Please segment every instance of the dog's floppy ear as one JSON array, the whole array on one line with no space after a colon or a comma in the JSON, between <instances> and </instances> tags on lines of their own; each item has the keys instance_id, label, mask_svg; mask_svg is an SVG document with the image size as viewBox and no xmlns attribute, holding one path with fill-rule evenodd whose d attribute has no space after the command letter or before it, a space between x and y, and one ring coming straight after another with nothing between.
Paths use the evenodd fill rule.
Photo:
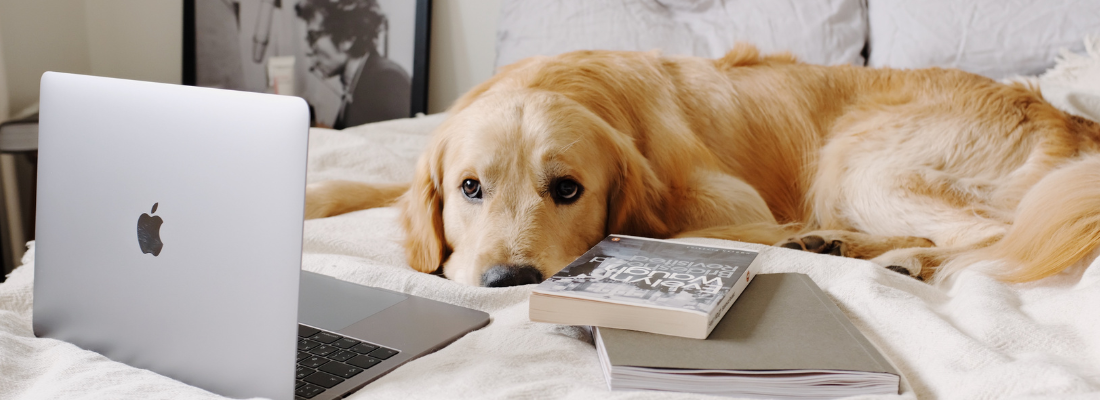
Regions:
<instances>
[{"instance_id":1,"label":"dog's floppy ear","mask_svg":"<svg viewBox=\"0 0 1100 400\"><path fill-rule=\"evenodd\" d=\"M666 237L671 233L664 222L665 214L664 209L667 205L664 199L667 186L656 174L649 161L640 153L631 137L611 128L610 133L606 136L611 142L609 147L614 150L614 166L617 170L613 177L615 181L609 191L608 204L607 233L618 233L654 237Z\"/></svg>"},{"instance_id":2,"label":"dog's floppy ear","mask_svg":"<svg viewBox=\"0 0 1100 400\"><path fill-rule=\"evenodd\" d=\"M420 272L431 273L437 270L449 252L445 242L442 212L443 203L439 190L441 175L441 161L443 144L440 140L435 142L431 149L423 154L418 162L413 181L408 190L401 198L398 204L401 210L403 226L406 232L405 245L407 260L411 267Z\"/></svg>"}]
</instances>

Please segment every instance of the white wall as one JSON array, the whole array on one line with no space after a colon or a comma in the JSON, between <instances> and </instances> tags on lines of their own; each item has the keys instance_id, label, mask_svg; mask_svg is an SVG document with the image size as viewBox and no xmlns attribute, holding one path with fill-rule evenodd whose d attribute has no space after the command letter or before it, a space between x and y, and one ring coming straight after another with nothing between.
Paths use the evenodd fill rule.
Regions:
<instances>
[{"instance_id":1,"label":"white wall","mask_svg":"<svg viewBox=\"0 0 1100 400\"><path fill-rule=\"evenodd\" d=\"M433 6L429 76L429 112L434 113L443 111L462 94L477 84L489 78L494 74L496 30L501 0L433 0Z\"/></svg>"},{"instance_id":2,"label":"white wall","mask_svg":"<svg viewBox=\"0 0 1100 400\"><path fill-rule=\"evenodd\" d=\"M178 0L84 0L86 15L91 74L103 76L167 83L180 83L182 76L182 22L183 14L182 3Z\"/></svg>"},{"instance_id":3,"label":"white wall","mask_svg":"<svg viewBox=\"0 0 1100 400\"><path fill-rule=\"evenodd\" d=\"M40 75L47 70L87 74L91 71L84 6L84 2L80 0L1 0L0 8L0 33L4 38L4 56L11 111L15 112L37 101Z\"/></svg>"},{"instance_id":4,"label":"white wall","mask_svg":"<svg viewBox=\"0 0 1100 400\"><path fill-rule=\"evenodd\" d=\"M5 63L0 69L6 69L9 105L6 110L17 111L37 101L39 77L48 70L171 83L180 83L182 71L182 2L178 0L0 0L0 37L5 38L0 61ZM442 112L465 91L492 75L495 56L495 32L501 0L433 0L433 17L429 71L429 112Z\"/></svg>"}]
</instances>

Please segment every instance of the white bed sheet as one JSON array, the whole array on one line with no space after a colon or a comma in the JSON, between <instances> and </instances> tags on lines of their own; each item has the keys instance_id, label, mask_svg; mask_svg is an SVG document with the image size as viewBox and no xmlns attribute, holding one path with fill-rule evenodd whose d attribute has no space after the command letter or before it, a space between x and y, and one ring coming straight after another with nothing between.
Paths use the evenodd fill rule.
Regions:
<instances>
[{"instance_id":1,"label":"white bed sheet","mask_svg":"<svg viewBox=\"0 0 1100 400\"><path fill-rule=\"evenodd\" d=\"M963 272L950 289L937 288L859 260L754 246L765 250L764 272L798 272L808 274L903 373L903 394L875 398L1082 398L1100 398L1100 266L1095 255L1058 275L1036 283L1009 286L973 272ZM303 268L342 279L440 300L489 312L493 322L437 352L409 363L354 394L352 398L390 398L413 399L467 398L684 399L705 397L700 395L647 392L608 392L590 338L581 328L529 322L527 301L532 285L500 289L467 287L445 279L413 271L406 265L400 243L402 235L394 208L380 208L306 222ZM23 262L0 287L0 399L74 399L220 398L148 371L135 369L57 340L35 338L30 327L34 260L33 244ZM444 119L443 115L373 124L342 131L312 130L309 180L338 178L379 182L406 181L431 129ZM705 239L687 239L702 243L714 243ZM1062 76L1059 84L1073 86Z\"/></svg>"}]
</instances>

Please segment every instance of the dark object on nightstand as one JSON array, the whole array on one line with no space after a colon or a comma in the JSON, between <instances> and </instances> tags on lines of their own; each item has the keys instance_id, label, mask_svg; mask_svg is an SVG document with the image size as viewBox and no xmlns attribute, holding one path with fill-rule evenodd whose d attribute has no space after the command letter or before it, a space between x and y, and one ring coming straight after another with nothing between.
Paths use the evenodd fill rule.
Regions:
<instances>
[{"instance_id":1,"label":"dark object on nightstand","mask_svg":"<svg viewBox=\"0 0 1100 400\"><path fill-rule=\"evenodd\" d=\"M0 269L0 282L4 281L7 274L18 265L23 254L26 250L25 243L34 238L35 192L37 165L38 131L38 114L0 124L0 182L2 189L0 196L3 200L4 206L0 215L0 229L3 233L2 247L2 263Z\"/></svg>"}]
</instances>

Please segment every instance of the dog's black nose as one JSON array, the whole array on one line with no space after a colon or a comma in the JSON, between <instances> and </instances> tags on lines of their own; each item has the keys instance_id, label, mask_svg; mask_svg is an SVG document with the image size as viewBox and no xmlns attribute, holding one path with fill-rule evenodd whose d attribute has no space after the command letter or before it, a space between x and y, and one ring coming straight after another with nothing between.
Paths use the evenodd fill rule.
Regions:
<instances>
[{"instance_id":1,"label":"dog's black nose","mask_svg":"<svg viewBox=\"0 0 1100 400\"><path fill-rule=\"evenodd\" d=\"M481 285L485 287L508 287L535 283L539 283L543 280L542 273L535 267L528 265L497 265L485 272L482 276L481 281Z\"/></svg>"}]
</instances>

